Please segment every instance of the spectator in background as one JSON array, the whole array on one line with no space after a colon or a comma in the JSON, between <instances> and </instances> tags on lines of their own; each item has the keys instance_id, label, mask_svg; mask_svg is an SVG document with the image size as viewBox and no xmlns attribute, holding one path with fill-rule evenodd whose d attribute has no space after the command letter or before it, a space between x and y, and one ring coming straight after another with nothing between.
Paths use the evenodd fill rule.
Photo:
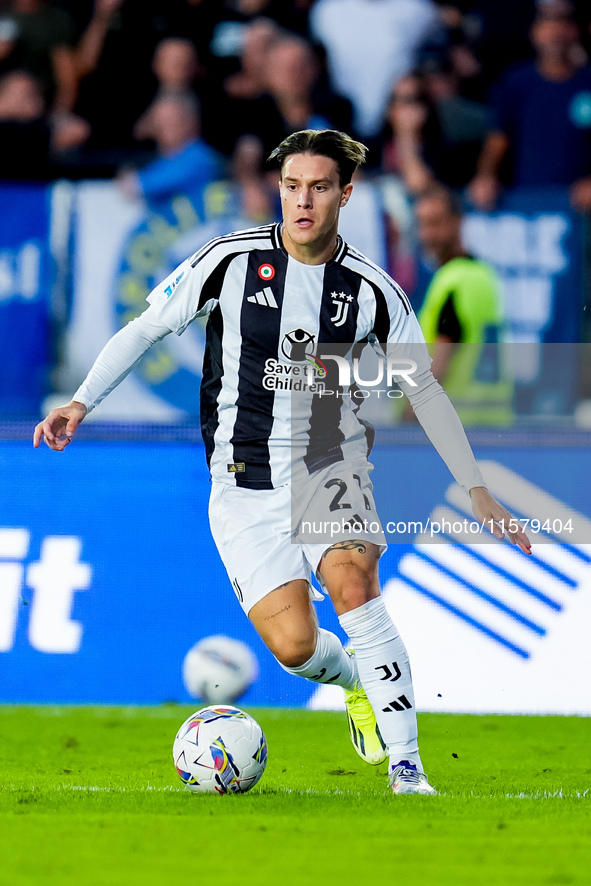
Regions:
<instances>
[{"instance_id":1,"label":"spectator in background","mask_svg":"<svg viewBox=\"0 0 591 886\"><path fill-rule=\"evenodd\" d=\"M463 422L467 424L509 424L513 419L512 406L513 387L504 369L498 344L501 336L503 314L499 280L491 267L467 253L461 239L462 208L453 191L435 183L420 195L416 207L420 243L427 256L438 268L428 288L418 319L433 357L432 372L451 398Z\"/></svg>"},{"instance_id":2,"label":"spectator in background","mask_svg":"<svg viewBox=\"0 0 591 886\"><path fill-rule=\"evenodd\" d=\"M223 3L218 0L160 0L158 17L163 27L163 36L178 37L191 40L196 49L200 64L208 73L212 68L214 60L211 54L210 46L214 29L224 15Z\"/></svg>"},{"instance_id":3,"label":"spectator in background","mask_svg":"<svg viewBox=\"0 0 591 886\"><path fill-rule=\"evenodd\" d=\"M351 123L351 106L349 102L327 89L323 89L320 83L320 63L309 43L295 34L286 36L274 42L267 52L265 71L266 94L258 104L258 132L264 142L266 156L272 150L272 146L278 144L291 133L305 129L335 129L347 132Z\"/></svg>"},{"instance_id":4,"label":"spectator in background","mask_svg":"<svg viewBox=\"0 0 591 886\"><path fill-rule=\"evenodd\" d=\"M151 126L150 119L150 110L157 99L177 97L199 100L202 133L205 141L217 149L226 152L227 140L225 135L228 125L225 121L226 113L224 109L226 101L220 85L210 80L200 62L194 43L186 38L178 37L167 37L159 42L155 50L151 68L156 80L156 89L148 108L135 124L134 137L140 142L148 138Z\"/></svg>"},{"instance_id":5,"label":"spectator in background","mask_svg":"<svg viewBox=\"0 0 591 886\"><path fill-rule=\"evenodd\" d=\"M18 51L17 47L18 29L15 21L11 17L3 15L0 11L0 76L18 67Z\"/></svg>"},{"instance_id":6,"label":"spectator in background","mask_svg":"<svg viewBox=\"0 0 591 886\"><path fill-rule=\"evenodd\" d=\"M45 180L55 173L51 163L59 163L64 154L83 144L89 135L89 127L85 122L71 114L47 115L47 108L39 83L28 71L15 70L0 78L0 179Z\"/></svg>"},{"instance_id":7,"label":"spectator in background","mask_svg":"<svg viewBox=\"0 0 591 886\"><path fill-rule=\"evenodd\" d=\"M493 209L500 191L503 160L510 154L511 166L508 181L514 187L531 187L556 186L569 188L572 206L582 211L591 211L591 66L586 62L582 64L580 34L574 15L574 6L567 0L542 0L538 5L530 36L536 53L535 61L521 65L504 76L493 98L494 121L478 163L478 171L470 186L470 195L475 205L482 209Z\"/></svg>"},{"instance_id":8,"label":"spectator in background","mask_svg":"<svg viewBox=\"0 0 591 886\"><path fill-rule=\"evenodd\" d=\"M7 180L46 180L49 172L50 129L45 116L46 107L39 84L29 72L16 70L3 76L0 80L0 178Z\"/></svg>"},{"instance_id":9,"label":"spectator in background","mask_svg":"<svg viewBox=\"0 0 591 886\"><path fill-rule=\"evenodd\" d=\"M165 207L172 197L185 194L191 201L199 217L204 218L204 189L208 184L221 178L223 174L222 164L216 152L202 139L197 101L187 96L170 96L156 100L149 112L150 128L149 134L155 143L159 157L137 172L126 172L121 175L119 181L124 193L133 198L143 196L154 210Z\"/></svg>"},{"instance_id":10,"label":"spectator in background","mask_svg":"<svg viewBox=\"0 0 591 886\"><path fill-rule=\"evenodd\" d=\"M437 178L452 187L461 188L468 184L475 174L477 162L489 128L489 112L484 104L467 98L461 95L462 81L459 72L450 55L439 52L423 59L420 68L424 90L435 109L441 138Z\"/></svg>"},{"instance_id":11,"label":"spectator in background","mask_svg":"<svg viewBox=\"0 0 591 886\"><path fill-rule=\"evenodd\" d=\"M133 136L134 125L153 95L154 85L150 75L150 66L158 35L153 28L150 16L133 0L95 0L92 17L76 50L76 67L81 82L77 112L91 124L92 132L88 147L97 164L102 166L104 175L114 174L120 163L137 155L137 145Z\"/></svg>"},{"instance_id":12,"label":"spectator in background","mask_svg":"<svg viewBox=\"0 0 591 886\"><path fill-rule=\"evenodd\" d=\"M352 102L355 114L354 119L356 130L364 139L378 135L390 92L398 79L409 72L416 65L418 48L439 28L439 17L436 5L430 0L317 0L311 12L311 29L313 37L322 43L326 50L334 88Z\"/></svg>"},{"instance_id":13,"label":"spectator in background","mask_svg":"<svg viewBox=\"0 0 591 886\"><path fill-rule=\"evenodd\" d=\"M237 61L241 57L248 26L261 17L274 21L282 29L298 32L307 37L308 32L307 16L309 3L301 0L218 0L219 18L213 29L209 46L212 72L223 79L237 71Z\"/></svg>"},{"instance_id":14,"label":"spectator in background","mask_svg":"<svg viewBox=\"0 0 591 886\"><path fill-rule=\"evenodd\" d=\"M320 79L321 65L310 44L297 34L284 34L276 37L267 48L262 81L265 92L257 99L236 103L238 128L244 135L238 138L234 159L234 172L243 190L244 211L249 218L269 218L277 192L275 174L271 177L264 174L264 162L275 145L292 133L306 129L336 129L345 131L350 127L351 107L348 101L336 95L323 85Z\"/></svg>"},{"instance_id":15,"label":"spectator in background","mask_svg":"<svg viewBox=\"0 0 591 886\"><path fill-rule=\"evenodd\" d=\"M222 149L225 154L230 155L245 148L246 153L244 158L235 158L237 170L252 166L256 154L260 155L257 166L259 175L262 168L262 146L255 150L253 141L243 141L243 133L251 133L258 127L253 121L253 113L256 117L257 102L264 95L267 86L268 52L281 34L279 27L272 20L260 18L253 21L246 30L240 62L240 70L226 79L223 84L224 99L218 103L217 125Z\"/></svg>"},{"instance_id":16,"label":"spectator in background","mask_svg":"<svg viewBox=\"0 0 591 886\"><path fill-rule=\"evenodd\" d=\"M314 0L227 0L226 5L229 9L233 9L248 17L264 16L272 19L285 29L298 32L305 36L308 32L308 24L307 15Z\"/></svg>"},{"instance_id":17,"label":"spectator in background","mask_svg":"<svg viewBox=\"0 0 591 886\"><path fill-rule=\"evenodd\" d=\"M385 130L382 135L381 156L381 172L400 176L409 194L414 195L423 190L436 179L435 168L437 160L437 148L440 141L440 132L434 106L424 88L422 78L415 72L399 79L394 89L388 105Z\"/></svg>"},{"instance_id":18,"label":"spectator in background","mask_svg":"<svg viewBox=\"0 0 591 886\"><path fill-rule=\"evenodd\" d=\"M277 24L270 19L261 18L253 21L248 27L245 34L240 61L240 70L225 80L224 88L230 99L243 100L250 100L259 98L265 91L266 85L267 57L268 51L281 33Z\"/></svg>"},{"instance_id":19,"label":"spectator in background","mask_svg":"<svg viewBox=\"0 0 591 886\"><path fill-rule=\"evenodd\" d=\"M192 91L199 69L199 61L194 44L190 40L177 37L172 37L161 40L156 47L152 62L152 70L158 82L158 97L165 97L171 95L181 95Z\"/></svg>"},{"instance_id":20,"label":"spectator in background","mask_svg":"<svg viewBox=\"0 0 591 886\"><path fill-rule=\"evenodd\" d=\"M19 67L30 72L41 86L44 98L50 108L57 112L68 112L72 110L76 99L77 89L77 79L74 58L74 48L76 37L74 22L65 10L57 8L44 0L11 0L9 11L16 28L17 53Z\"/></svg>"},{"instance_id":21,"label":"spectator in background","mask_svg":"<svg viewBox=\"0 0 591 886\"><path fill-rule=\"evenodd\" d=\"M399 175L410 195L415 195L438 180L451 187L460 188L466 185L474 174L479 151L486 131L486 110L481 106L459 97L454 90L451 75L430 73L427 77L418 71L400 79L393 92L388 108L386 123L381 142L381 172Z\"/></svg>"},{"instance_id":22,"label":"spectator in background","mask_svg":"<svg viewBox=\"0 0 591 886\"><path fill-rule=\"evenodd\" d=\"M480 22L470 12L465 15L457 5L444 4L440 9L441 20L445 30L445 40L423 50L421 62L432 56L434 49L439 56L445 45L448 64L457 79L460 95L479 101L485 97L485 83L483 67L477 52L477 39L480 34ZM471 8L470 0L465 0L462 7Z\"/></svg>"},{"instance_id":23,"label":"spectator in background","mask_svg":"<svg viewBox=\"0 0 591 886\"><path fill-rule=\"evenodd\" d=\"M474 0L462 3L464 11L464 30L471 33L473 46L483 67L484 78L489 85L497 81L507 68L531 58L532 52L527 36L535 16L535 0Z\"/></svg>"}]
</instances>

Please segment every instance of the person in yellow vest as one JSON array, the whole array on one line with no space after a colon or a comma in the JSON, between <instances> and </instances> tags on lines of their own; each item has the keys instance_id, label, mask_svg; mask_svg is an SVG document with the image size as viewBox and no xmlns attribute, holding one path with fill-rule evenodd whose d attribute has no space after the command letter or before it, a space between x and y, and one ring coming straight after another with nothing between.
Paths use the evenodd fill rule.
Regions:
<instances>
[{"instance_id":1,"label":"person in yellow vest","mask_svg":"<svg viewBox=\"0 0 591 886\"><path fill-rule=\"evenodd\" d=\"M465 425L505 425L513 422L513 386L503 358L503 346L499 344L502 332L503 314L499 280L491 266L467 254L461 236L462 211L460 201L454 193L443 185L435 184L421 194L416 206L419 238L424 252L440 266L430 284L418 318L433 358L432 372L447 392Z\"/></svg>"}]
</instances>

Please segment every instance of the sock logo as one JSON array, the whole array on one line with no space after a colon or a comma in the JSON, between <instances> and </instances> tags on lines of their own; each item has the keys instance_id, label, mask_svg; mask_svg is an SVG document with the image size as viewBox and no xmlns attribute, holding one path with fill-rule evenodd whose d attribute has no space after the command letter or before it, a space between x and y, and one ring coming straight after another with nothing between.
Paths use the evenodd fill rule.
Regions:
<instances>
[{"instance_id":1,"label":"sock logo","mask_svg":"<svg viewBox=\"0 0 591 886\"><path fill-rule=\"evenodd\" d=\"M401 676L401 671L397 663L398 662L392 662L392 668L395 670L391 670L388 665L382 665L375 668L375 671L384 670L384 676L380 678L381 681L388 680L394 682L398 680Z\"/></svg>"},{"instance_id":2,"label":"sock logo","mask_svg":"<svg viewBox=\"0 0 591 886\"><path fill-rule=\"evenodd\" d=\"M335 681L341 676L340 672L327 680L322 680L326 673L326 668L322 668L319 674L310 677L309 679L313 681L326 683L327 684L333 683Z\"/></svg>"},{"instance_id":3,"label":"sock logo","mask_svg":"<svg viewBox=\"0 0 591 886\"><path fill-rule=\"evenodd\" d=\"M398 699L390 702L389 706L382 709L383 713L394 712L399 712L411 709L412 705L409 701L405 695L401 695Z\"/></svg>"}]
</instances>

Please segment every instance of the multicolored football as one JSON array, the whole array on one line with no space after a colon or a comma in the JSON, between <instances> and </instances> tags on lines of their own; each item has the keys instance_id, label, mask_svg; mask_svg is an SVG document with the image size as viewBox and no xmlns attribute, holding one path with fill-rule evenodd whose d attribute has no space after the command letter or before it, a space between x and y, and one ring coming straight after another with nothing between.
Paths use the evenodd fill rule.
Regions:
<instances>
[{"instance_id":1,"label":"multicolored football","mask_svg":"<svg viewBox=\"0 0 591 886\"><path fill-rule=\"evenodd\" d=\"M200 709L189 717L179 729L173 745L173 760L177 773L189 790L200 793L243 793L251 789L262 777L267 761L267 741L259 723L243 711L230 705L218 705Z\"/></svg>"}]
</instances>

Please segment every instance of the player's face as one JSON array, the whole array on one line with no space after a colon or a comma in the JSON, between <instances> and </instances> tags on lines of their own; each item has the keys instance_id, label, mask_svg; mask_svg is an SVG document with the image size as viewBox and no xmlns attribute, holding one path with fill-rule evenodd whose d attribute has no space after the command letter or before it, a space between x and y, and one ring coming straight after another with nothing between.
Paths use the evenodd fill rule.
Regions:
<instances>
[{"instance_id":1,"label":"player's face","mask_svg":"<svg viewBox=\"0 0 591 886\"><path fill-rule=\"evenodd\" d=\"M435 197L431 199L427 198L419 202L416 210L419 238L422 246L425 251L440 260L445 260L451 248L456 243L460 235L460 219L450 212L444 200Z\"/></svg>"},{"instance_id":2,"label":"player's face","mask_svg":"<svg viewBox=\"0 0 591 886\"><path fill-rule=\"evenodd\" d=\"M340 209L348 202L353 185L341 186L336 161L328 157L309 154L295 154L288 157L283 165L281 179L279 183L284 224L283 233L284 244L288 252L299 261L310 264L319 264L330 260L336 245Z\"/></svg>"}]
</instances>

